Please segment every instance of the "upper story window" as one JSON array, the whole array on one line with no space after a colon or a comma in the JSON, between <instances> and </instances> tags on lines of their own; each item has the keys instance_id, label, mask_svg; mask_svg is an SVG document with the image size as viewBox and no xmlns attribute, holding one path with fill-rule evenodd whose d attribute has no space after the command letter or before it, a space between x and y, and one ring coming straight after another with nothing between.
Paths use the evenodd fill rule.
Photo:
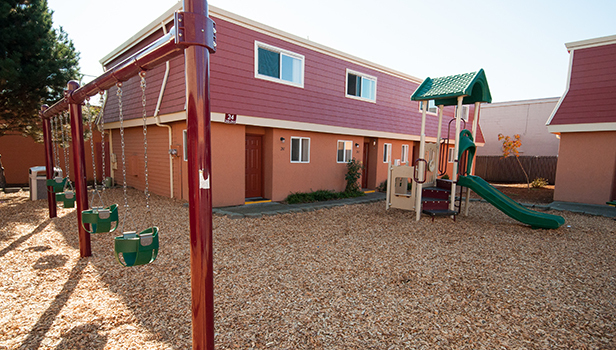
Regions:
<instances>
[{"instance_id":1,"label":"upper story window","mask_svg":"<svg viewBox=\"0 0 616 350\"><path fill-rule=\"evenodd\" d=\"M352 158L352 145L353 145L352 141L350 141L338 140L337 145L337 162L340 163L348 163Z\"/></svg>"},{"instance_id":2,"label":"upper story window","mask_svg":"<svg viewBox=\"0 0 616 350\"><path fill-rule=\"evenodd\" d=\"M433 100L429 100L428 102L427 113L437 114L438 110L438 108L435 104L435 101ZM424 101L420 101L419 108L421 112L423 109L423 105Z\"/></svg>"},{"instance_id":3,"label":"upper story window","mask_svg":"<svg viewBox=\"0 0 616 350\"><path fill-rule=\"evenodd\" d=\"M372 76L357 72L347 69L347 78L346 97L349 97L368 101L372 102L376 102L376 88L377 78Z\"/></svg>"},{"instance_id":4,"label":"upper story window","mask_svg":"<svg viewBox=\"0 0 616 350\"><path fill-rule=\"evenodd\" d=\"M291 137L291 163L309 163L310 159L310 138L296 137Z\"/></svg>"},{"instance_id":5,"label":"upper story window","mask_svg":"<svg viewBox=\"0 0 616 350\"><path fill-rule=\"evenodd\" d=\"M282 49L255 41L255 77L267 80L281 83L299 87L303 87L304 83L304 56Z\"/></svg>"}]
</instances>

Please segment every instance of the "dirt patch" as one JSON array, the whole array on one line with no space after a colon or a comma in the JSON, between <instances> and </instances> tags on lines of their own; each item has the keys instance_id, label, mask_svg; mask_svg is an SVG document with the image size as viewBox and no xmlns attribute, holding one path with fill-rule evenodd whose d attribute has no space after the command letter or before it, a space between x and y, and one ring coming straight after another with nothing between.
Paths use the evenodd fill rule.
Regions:
<instances>
[{"instance_id":1,"label":"dirt patch","mask_svg":"<svg viewBox=\"0 0 616 350\"><path fill-rule=\"evenodd\" d=\"M616 310L616 226L613 219L561 212L568 223L556 230L533 230L507 217L487 203L473 203L468 217L414 220L414 213L394 209L386 211L382 202L299 213L233 220L226 217L214 217L215 348L219 349L468 349L616 348ZM92 257L79 259L75 209L60 209L57 218L48 219L45 201L27 201L27 192L0 196L0 349L187 349L191 347L191 319L188 210L182 202L153 195L151 203L160 230L161 246L159 258L147 267L123 268L113 257L113 233L92 235ZM143 192L129 191L136 221L144 215ZM122 203L121 190L112 190L105 199L112 203Z\"/></svg>"}]
</instances>

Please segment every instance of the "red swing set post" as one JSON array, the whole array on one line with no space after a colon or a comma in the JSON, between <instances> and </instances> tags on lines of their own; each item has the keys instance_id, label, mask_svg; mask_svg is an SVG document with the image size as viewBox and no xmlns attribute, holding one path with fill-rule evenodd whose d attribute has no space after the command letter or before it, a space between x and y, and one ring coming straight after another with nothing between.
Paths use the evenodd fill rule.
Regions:
<instances>
[{"instance_id":1,"label":"red swing set post","mask_svg":"<svg viewBox=\"0 0 616 350\"><path fill-rule=\"evenodd\" d=\"M76 82L69 82L64 98L49 108L42 108L40 116L43 120L44 130L49 128L49 118L69 109L71 113L73 145L73 162L76 178L77 211L87 208L87 193L85 171L85 158L82 133L81 105L85 99L107 89L136 75L141 71L147 71L183 53L185 58L187 130L188 136L188 164L190 232L193 349L214 350L213 268L212 229L212 206L210 182L211 164L210 111L209 86L209 54L216 51L215 25L209 17L207 0L184 0L183 11L175 13L175 25L173 30L152 44L118 64L81 88ZM53 178L53 161L50 157L51 145L51 134L48 129L45 133L47 179ZM90 237L79 221L81 257L90 256ZM55 198L49 197L50 217L55 207Z\"/></svg>"}]
</instances>

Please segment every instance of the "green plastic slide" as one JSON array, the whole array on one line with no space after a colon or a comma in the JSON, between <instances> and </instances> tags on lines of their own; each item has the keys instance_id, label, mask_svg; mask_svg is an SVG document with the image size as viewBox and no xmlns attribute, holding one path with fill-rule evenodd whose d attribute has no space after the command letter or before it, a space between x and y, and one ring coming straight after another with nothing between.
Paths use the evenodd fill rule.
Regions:
<instances>
[{"instance_id":1,"label":"green plastic slide","mask_svg":"<svg viewBox=\"0 0 616 350\"><path fill-rule=\"evenodd\" d=\"M537 212L529 209L519 204L492 186L487 182L478 176L471 175L467 176L459 176L457 184L460 186L468 187L491 204L512 218L521 222L529 225L533 228L556 229L565 223L564 218L560 216Z\"/></svg>"}]
</instances>

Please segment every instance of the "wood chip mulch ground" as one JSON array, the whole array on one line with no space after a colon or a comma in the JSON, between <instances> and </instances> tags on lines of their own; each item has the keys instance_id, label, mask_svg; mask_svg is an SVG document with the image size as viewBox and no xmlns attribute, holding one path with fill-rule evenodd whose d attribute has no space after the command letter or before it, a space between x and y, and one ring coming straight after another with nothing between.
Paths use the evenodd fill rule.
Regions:
<instances>
[{"instance_id":1,"label":"wood chip mulch ground","mask_svg":"<svg viewBox=\"0 0 616 350\"><path fill-rule=\"evenodd\" d=\"M567 224L556 230L533 230L514 221L486 203L472 203L469 217L459 216L456 222L446 218L414 220L414 213L397 210L386 211L384 202L306 212L235 220L214 216L215 324L217 349L616 349L616 220L562 212ZM160 227L161 247L159 258L147 267L122 268L113 257L113 233L92 235L92 257L79 259L75 209L59 209L57 218L49 219L45 201L29 201L26 193L0 194L0 349L191 349L191 329L188 209L178 200L152 196L155 223ZM144 215L143 193L131 189L131 208L137 223ZM121 189L112 189L105 194L106 202L123 204Z\"/></svg>"}]
</instances>

